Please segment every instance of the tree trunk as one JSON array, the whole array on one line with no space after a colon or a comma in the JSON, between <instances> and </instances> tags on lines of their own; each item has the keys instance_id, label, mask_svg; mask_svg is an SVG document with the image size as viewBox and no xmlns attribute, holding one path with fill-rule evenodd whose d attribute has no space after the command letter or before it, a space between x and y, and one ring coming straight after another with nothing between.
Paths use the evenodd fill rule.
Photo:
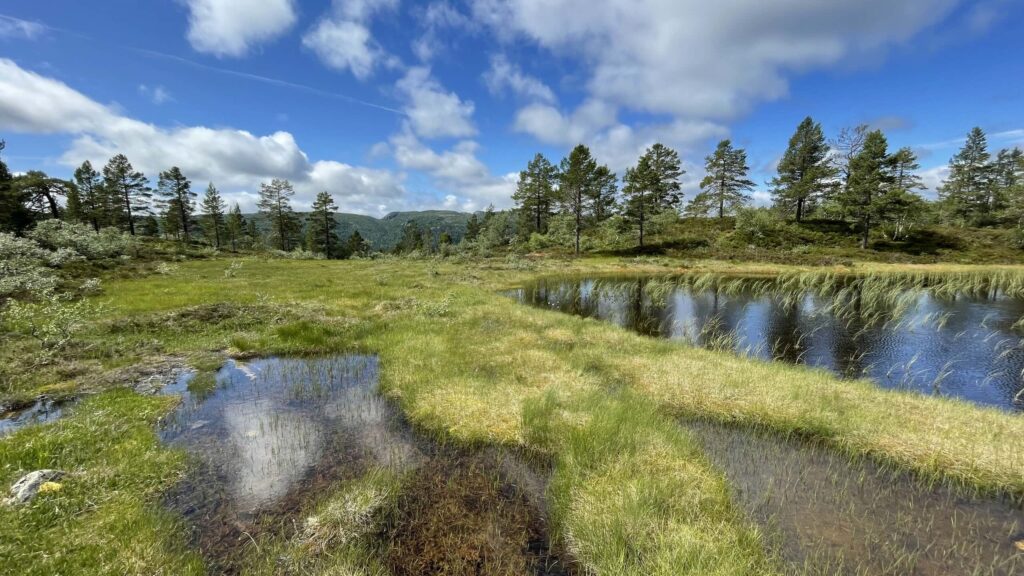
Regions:
<instances>
[{"instance_id":1,"label":"tree trunk","mask_svg":"<svg viewBox=\"0 0 1024 576\"><path fill-rule=\"evenodd\" d=\"M802 218L803 207L804 199L801 198L797 200L796 222L801 222Z\"/></svg>"},{"instance_id":2,"label":"tree trunk","mask_svg":"<svg viewBox=\"0 0 1024 576\"><path fill-rule=\"evenodd\" d=\"M723 219L724 217L724 198L720 198L719 205L719 219Z\"/></svg>"},{"instance_id":3,"label":"tree trunk","mask_svg":"<svg viewBox=\"0 0 1024 576\"><path fill-rule=\"evenodd\" d=\"M129 195L126 189L124 193L124 198L126 211L130 234L133 236L135 235L135 231L132 213L131 208L131 204Z\"/></svg>"},{"instance_id":4,"label":"tree trunk","mask_svg":"<svg viewBox=\"0 0 1024 576\"><path fill-rule=\"evenodd\" d=\"M870 217L865 217L862 230L861 245L861 249L867 249L869 241L870 223Z\"/></svg>"}]
</instances>

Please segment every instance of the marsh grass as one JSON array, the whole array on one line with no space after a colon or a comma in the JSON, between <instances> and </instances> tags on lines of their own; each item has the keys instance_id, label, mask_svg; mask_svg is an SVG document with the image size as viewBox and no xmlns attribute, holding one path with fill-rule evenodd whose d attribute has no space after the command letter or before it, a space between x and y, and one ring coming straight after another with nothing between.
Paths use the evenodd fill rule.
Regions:
<instances>
[{"instance_id":1,"label":"marsh grass","mask_svg":"<svg viewBox=\"0 0 1024 576\"><path fill-rule=\"evenodd\" d=\"M1024 496L1024 453L1015 448L1024 431L1022 418L949 400L881 390L867 382L842 382L821 371L756 361L642 337L610 325L518 305L497 293L545 274L571 272L591 274L713 272L750 275L803 274L808 270L777 266L690 262L685 270L669 260L606 260L449 262L401 261L250 261L227 277L221 260L186 262L170 274L108 282L107 311L87 328L83 338L99 345L113 336L109 327L139 320L143 325L116 334L125 348L202 360L218 354L294 354L370 352L380 357L380 386L418 431L465 448L499 445L544 453L554 464L548 504L556 546L562 546L583 571L620 574L757 574L778 572L765 551L765 536L746 521L730 501L727 483L674 418L694 416L810 438L846 455L873 457L928 478ZM88 495L95 508L49 506L41 499L27 519L3 517L4 558L43 559L39 573L62 573L199 572L200 560L181 547L185 540L173 517L156 507L159 493L181 473L181 454L157 447L152 422L167 408L165 399L142 398L124 391L97 396L95 418L69 418L0 440L0 463L9 482L18 468L75 466L105 478ZM354 552L339 546L337 556L323 556L294 533L261 543L253 558L256 573L272 573L276 553L301 571L305 565L374 574L380 564L359 564L378 549L357 537ZM1018 270L947 267L918 272L922 285L937 273L956 275L960 284L1019 294ZM237 308L180 330L181 311L226 305ZM116 361L65 358L78 366L71 380L84 382ZM18 380L21 394L53 383L56 366ZM123 551L110 544L130 529L142 551ZM111 479L102 470L122 470L128 479L136 467L150 471L137 482ZM345 484L325 488L317 507L346 496ZM858 265L859 273L890 274L891 267ZM92 457L91 442L110 451ZM108 546L64 546L81 540ZM315 537L329 540L340 524ZM123 363L145 355L130 351ZM17 361L4 351L4 366Z\"/></svg>"}]
</instances>

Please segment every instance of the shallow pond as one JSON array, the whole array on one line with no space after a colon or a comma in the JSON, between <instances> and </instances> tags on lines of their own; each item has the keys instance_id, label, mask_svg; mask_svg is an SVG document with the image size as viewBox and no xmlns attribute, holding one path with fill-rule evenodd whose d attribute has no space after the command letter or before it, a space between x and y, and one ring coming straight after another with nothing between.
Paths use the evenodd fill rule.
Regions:
<instances>
[{"instance_id":1,"label":"shallow pond","mask_svg":"<svg viewBox=\"0 0 1024 576\"><path fill-rule=\"evenodd\" d=\"M409 488L402 496L405 509L415 512L412 523L400 509L395 517L387 519L376 538L389 565L432 566L452 574L464 573L460 566L478 566L481 558L512 558L542 574L559 574L560 564L548 551L543 508L531 502L522 473L512 474L514 456L462 454L415 436L394 407L376 392L378 362L373 356L347 356L317 359L266 358L249 362L229 361L215 374L185 374L162 393L183 395L182 404L159 427L162 441L185 448L195 464L183 482L167 496L167 503L193 526L194 543L207 557L216 573L234 573L263 535L293 531L303 521L295 515L324 491L383 467L408 475ZM480 500L519 511L521 521L513 526L482 515L490 506L473 505ZM481 526L510 536L496 541L520 544L496 549L495 540L481 540L452 526ZM439 550L434 537L442 537L453 546L452 554ZM457 515L457 519L422 513L437 508Z\"/></svg>"},{"instance_id":2,"label":"shallow pond","mask_svg":"<svg viewBox=\"0 0 1024 576\"><path fill-rule=\"evenodd\" d=\"M793 292L785 294L752 288L723 290L642 278L616 279L557 279L543 281L508 293L522 303L608 321L650 336L675 339L710 348L726 349L758 358L790 362L825 368L845 377L868 377L883 386L958 397L980 404L1018 411L1024 411L1024 333L1013 325L1024 316L1024 301L1000 296L939 296L926 290L903 293L879 303L850 290Z\"/></svg>"},{"instance_id":3,"label":"shallow pond","mask_svg":"<svg viewBox=\"0 0 1024 576\"><path fill-rule=\"evenodd\" d=\"M981 498L958 492L944 486L924 486L908 474L881 467L869 460L851 461L846 457L796 439L789 439L707 422L683 423L699 441L714 465L723 470L731 485L734 501L764 530L789 574L927 576L953 575L1007 575L1024 573L1024 522L1024 514L1019 505L1001 499Z\"/></svg>"},{"instance_id":4,"label":"shallow pond","mask_svg":"<svg viewBox=\"0 0 1024 576\"><path fill-rule=\"evenodd\" d=\"M23 427L33 424L40 424L54 421L63 415L65 406L73 400L56 401L45 397L37 400L31 405L27 407L0 414L0 437L5 436Z\"/></svg>"}]
</instances>

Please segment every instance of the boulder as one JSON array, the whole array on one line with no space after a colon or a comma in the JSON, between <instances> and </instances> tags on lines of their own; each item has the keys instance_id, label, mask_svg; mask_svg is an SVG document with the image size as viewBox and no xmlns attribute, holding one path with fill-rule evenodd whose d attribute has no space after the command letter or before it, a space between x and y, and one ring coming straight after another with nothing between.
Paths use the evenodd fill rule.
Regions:
<instances>
[{"instance_id":1,"label":"boulder","mask_svg":"<svg viewBox=\"0 0 1024 576\"><path fill-rule=\"evenodd\" d=\"M64 476L64 472L57 470L44 469L31 472L23 476L10 487L11 496L3 500L3 505L14 505L27 503L33 499L39 492L41 487L45 484L54 482Z\"/></svg>"}]
</instances>

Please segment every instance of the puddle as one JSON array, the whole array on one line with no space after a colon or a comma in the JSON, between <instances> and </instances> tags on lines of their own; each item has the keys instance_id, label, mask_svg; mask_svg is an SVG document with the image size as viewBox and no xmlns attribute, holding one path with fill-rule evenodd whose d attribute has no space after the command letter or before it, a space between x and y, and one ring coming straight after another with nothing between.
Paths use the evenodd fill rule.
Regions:
<instances>
[{"instance_id":1,"label":"puddle","mask_svg":"<svg viewBox=\"0 0 1024 576\"><path fill-rule=\"evenodd\" d=\"M522 303L613 323L648 336L666 338L762 359L821 367L847 378L870 378L880 386L954 397L1015 412L1024 411L1024 340L1018 320L1024 317L1024 300L997 295L934 294L923 290L896 290L886 298L841 286L816 290L804 288L771 290L766 281L735 279L728 289L689 284L684 281L632 277L628 278L573 278L544 280L506 293Z\"/></svg>"},{"instance_id":2,"label":"puddle","mask_svg":"<svg viewBox=\"0 0 1024 576\"><path fill-rule=\"evenodd\" d=\"M40 424L54 421L62 416L66 407L74 400L57 401L49 398L41 398L29 407L0 414L0 437L10 434L19 429L32 424Z\"/></svg>"},{"instance_id":3,"label":"puddle","mask_svg":"<svg viewBox=\"0 0 1024 576\"><path fill-rule=\"evenodd\" d=\"M1024 573L1024 553L1014 544L1024 538L1024 510L1009 501L966 496L944 486L927 487L904 472L887 469L869 460L850 462L849 458L795 439L785 439L713 423L697 422L684 424L702 444L712 463L724 472L733 487L733 500L766 532L786 567L786 573L798 574L924 576L960 574L997 576Z\"/></svg>"},{"instance_id":4,"label":"puddle","mask_svg":"<svg viewBox=\"0 0 1024 576\"><path fill-rule=\"evenodd\" d=\"M214 375L184 375L162 393L183 395L182 405L160 425L161 440L186 449L193 457L194 467L184 481L166 497L169 506L183 515L193 529L193 543L209 561L212 573L234 573L263 534L290 532L302 521L295 515L319 493L337 483L354 480L378 467L409 474L409 484L400 497L403 503L377 536L384 559L402 567L435 563L445 574L478 574L477 564L462 561L476 552L481 562L509 557L536 574L559 574L541 568L556 563L548 552L542 505L543 482L505 462L510 458L484 455L484 451L462 454L417 437L390 403L376 393L377 359L371 356L347 356L322 359L269 358L248 362L230 361ZM475 530L462 530L466 526L493 526L498 536L479 541ZM496 510L514 510L523 521L506 525L493 515ZM461 551L463 556L444 556L444 550ZM421 512L408 517L409 509ZM445 514L458 510L455 518Z\"/></svg>"}]
</instances>

